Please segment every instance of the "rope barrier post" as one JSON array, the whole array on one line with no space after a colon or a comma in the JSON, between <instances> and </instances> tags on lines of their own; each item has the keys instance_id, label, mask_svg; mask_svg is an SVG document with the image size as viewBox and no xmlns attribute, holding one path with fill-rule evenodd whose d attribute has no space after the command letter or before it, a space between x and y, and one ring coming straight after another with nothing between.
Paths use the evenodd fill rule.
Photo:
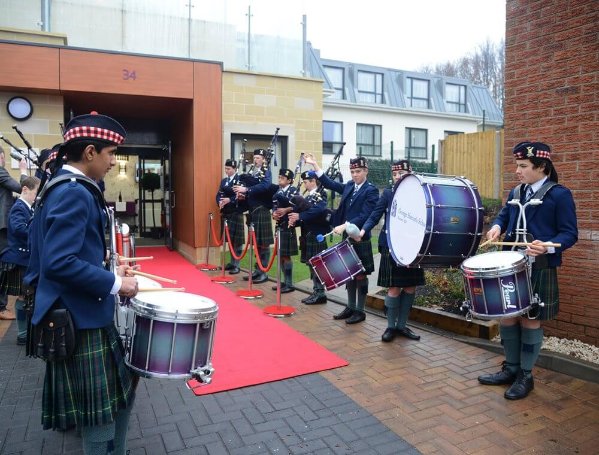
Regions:
<instances>
[{"instance_id":1,"label":"rope barrier post","mask_svg":"<svg viewBox=\"0 0 599 455\"><path fill-rule=\"evenodd\" d=\"M211 231L213 215L210 211L209 216L207 233L206 256L206 263L201 263L196 265L197 268L202 271L214 271L218 269L218 266L209 263L209 256L211 237Z\"/></svg>"},{"instance_id":2,"label":"rope barrier post","mask_svg":"<svg viewBox=\"0 0 599 455\"><path fill-rule=\"evenodd\" d=\"M224 221L223 239L222 243L221 264L221 275L217 276L211 277L211 281L216 283L225 284L229 284L234 282L235 280L233 277L225 275L225 264L226 248L225 248L228 244L226 233L227 228L228 224L226 218Z\"/></svg>"},{"instance_id":3,"label":"rope barrier post","mask_svg":"<svg viewBox=\"0 0 599 455\"><path fill-rule=\"evenodd\" d=\"M268 306L263 309L264 313L270 316L275 317L285 317L293 315L295 312L295 308L291 306L282 306L281 303L280 282L281 264L281 259L280 250L281 246L280 239L280 228L281 227L277 228L276 243L277 255L278 253L277 262L277 291L276 304Z\"/></svg>"},{"instance_id":4,"label":"rope barrier post","mask_svg":"<svg viewBox=\"0 0 599 455\"><path fill-rule=\"evenodd\" d=\"M241 289L236 291L236 295L242 298L247 299L251 299L262 298L264 294L259 290L252 289L253 262L253 243L254 235L253 237L254 228L253 224L250 224L249 229L250 244L249 249L250 253L249 260L249 268L248 285L248 289Z\"/></svg>"}]
</instances>

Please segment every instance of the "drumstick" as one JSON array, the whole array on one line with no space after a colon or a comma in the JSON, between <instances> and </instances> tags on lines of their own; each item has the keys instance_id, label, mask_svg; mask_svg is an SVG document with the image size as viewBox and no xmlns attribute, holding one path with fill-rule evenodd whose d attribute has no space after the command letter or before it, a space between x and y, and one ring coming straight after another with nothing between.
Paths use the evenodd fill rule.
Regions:
<instances>
[{"instance_id":1,"label":"drumstick","mask_svg":"<svg viewBox=\"0 0 599 455\"><path fill-rule=\"evenodd\" d=\"M158 281L162 281L174 284L178 283L176 282L178 281L150 274L136 270L131 270L129 271L135 275L143 276L147 278L153 279Z\"/></svg>"},{"instance_id":2,"label":"drumstick","mask_svg":"<svg viewBox=\"0 0 599 455\"><path fill-rule=\"evenodd\" d=\"M526 242L493 242L492 245L505 246L527 246L532 245L532 243ZM561 247L561 243L544 242L539 245L547 247L553 247L557 248Z\"/></svg>"},{"instance_id":3,"label":"drumstick","mask_svg":"<svg viewBox=\"0 0 599 455\"><path fill-rule=\"evenodd\" d=\"M487 245L491 242L492 242L492 239L488 239L490 240L487 240L481 244L480 243L479 248L485 247Z\"/></svg>"},{"instance_id":4,"label":"drumstick","mask_svg":"<svg viewBox=\"0 0 599 455\"><path fill-rule=\"evenodd\" d=\"M153 256L141 257L125 257L119 256L119 260L125 262L141 261L146 260L152 260L153 258Z\"/></svg>"},{"instance_id":5,"label":"drumstick","mask_svg":"<svg viewBox=\"0 0 599 455\"><path fill-rule=\"evenodd\" d=\"M140 288L139 287L138 292L158 292L169 291L180 292L185 291L185 288Z\"/></svg>"}]
</instances>

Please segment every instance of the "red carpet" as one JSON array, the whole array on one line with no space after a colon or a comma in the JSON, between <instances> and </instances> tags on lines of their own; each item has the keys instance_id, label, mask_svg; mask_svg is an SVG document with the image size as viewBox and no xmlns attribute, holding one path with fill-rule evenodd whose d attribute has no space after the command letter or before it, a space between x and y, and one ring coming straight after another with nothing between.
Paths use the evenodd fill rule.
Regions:
<instances>
[{"instance_id":1,"label":"red carpet","mask_svg":"<svg viewBox=\"0 0 599 455\"><path fill-rule=\"evenodd\" d=\"M214 300L219 308L216 326L212 362L215 370L211 383L193 389L197 396L274 381L348 365L349 363L288 326L279 320L265 314L251 303L236 296L234 292L222 285L211 282L209 276L198 270L178 253L161 247L137 247L136 256L153 256L154 260L141 262L143 272L178 280L176 285L165 284L165 287L181 286L185 288L185 292L202 295ZM193 379L189 384L193 386L197 383Z\"/></svg>"}]
</instances>

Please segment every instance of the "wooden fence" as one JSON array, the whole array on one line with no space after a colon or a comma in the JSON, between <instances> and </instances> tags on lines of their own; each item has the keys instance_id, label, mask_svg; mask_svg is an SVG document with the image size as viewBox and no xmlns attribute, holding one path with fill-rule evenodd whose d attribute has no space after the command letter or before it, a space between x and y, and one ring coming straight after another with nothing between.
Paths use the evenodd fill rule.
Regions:
<instances>
[{"instance_id":1,"label":"wooden fence","mask_svg":"<svg viewBox=\"0 0 599 455\"><path fill-rule=\"evenodd\" d=\"M439 148L439 167L437 171L441 174L463 176L472 181L478 188L481 197L500 199L503 193L503 146L504 134L503 130L495 131L491 131L452 135L441 141Z\"/></svg>"}]
</instances>

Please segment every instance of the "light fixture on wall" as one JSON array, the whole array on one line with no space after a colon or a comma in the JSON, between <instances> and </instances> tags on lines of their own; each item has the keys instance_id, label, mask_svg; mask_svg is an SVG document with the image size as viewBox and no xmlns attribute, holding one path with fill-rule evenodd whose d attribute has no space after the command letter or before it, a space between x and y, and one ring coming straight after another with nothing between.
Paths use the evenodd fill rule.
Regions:
<instances>
[{"instance_id":1,"label":"light fixture on wall","mask_svg":"<svg viewBox=\"0 0 599 455\"><path fill-rule=\"evenodd\" d=\"M126 166L126 162L124 161L119 161L119 176L126 176L127 174Z\"/></svg>"},{"instance_id":2,"label":"light fixture on wall","mask_svg":"<svg viewBox=\"0 0 599 455\"><path fill-rule=\"evenodd\" d=\"M13 119L21 121L27 120L32 115L33 111L33 107L31 102L26 98L22 96L15 96L10 99L7 103L7 112Z\"/></svg>"}]
</instances>

